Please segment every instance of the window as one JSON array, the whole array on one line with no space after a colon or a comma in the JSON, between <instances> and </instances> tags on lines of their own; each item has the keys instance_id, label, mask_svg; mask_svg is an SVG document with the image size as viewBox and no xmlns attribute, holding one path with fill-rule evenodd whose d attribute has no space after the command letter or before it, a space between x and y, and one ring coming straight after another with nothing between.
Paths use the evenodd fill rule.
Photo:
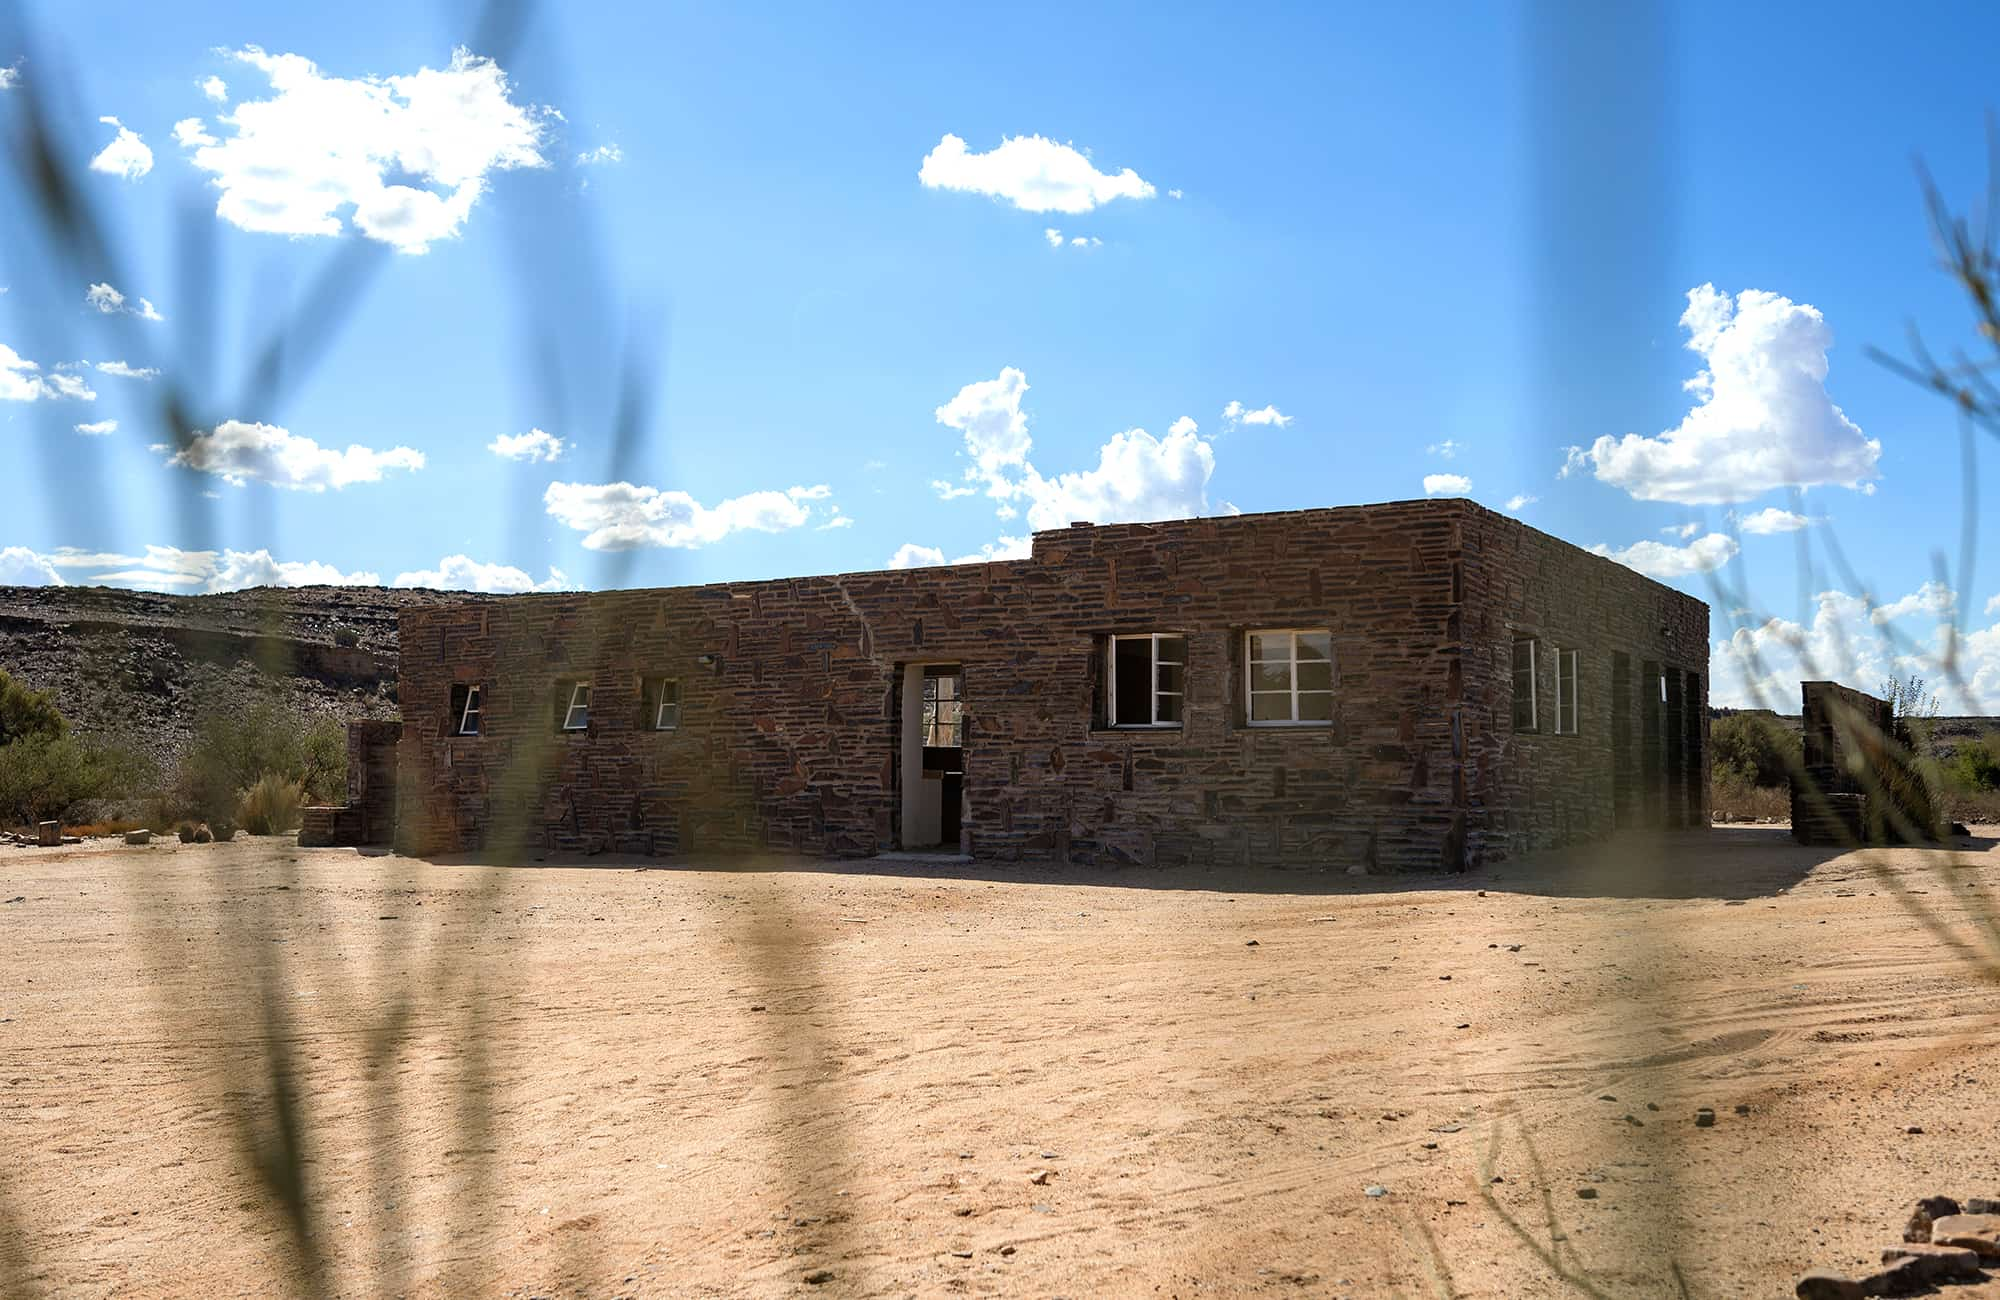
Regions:
<instances>
[{"instance_id":1,"label":"window","mask_svg":"<svg viewBox=\"0 0 2000 1300\"><path fill-rule=\"evenodd\" d=\"M1513 729L1517 731L1532 732L1538 729L1537 699L1536 694L1537 642L1531 638L1513 641L1512 662L1513 692Z\"/></svg>"},{"instance_id":2,"label":"window","mask_svg":"<svg viewBox=\"0 0 2000 1300\"><path fill-rule=\"evenodd\" d=\"M459 683L451 686L450 711L452 734L462 736L478 736L481 730L481 687L476 683Z\"/></svg>"},{"instance_id":3,"label":"window","mask_svg":"<svg viewBox=\"0 0 2000 1300\"><path fill-rule=\"evenodd\" d=\"M1558 648L1556 652L1556 734L1579 735L1579 713L1578 680L1579 650Z\"/></svg>"},{"instance_id":4,"label":"window","mask_svg":"<svg viewBox=\"0 0 2000 1300\"><path fill-rule=\"evenodd\" d=\"M1246 633L1245 648L1247 719L1251 726L1329 725L1332 718L1333 690L1333 663L1330 631L1323 629L1304 630L1259 630Z\"/></svg>"},{"instance_id":5,"label":"window","mask_svg":"<svg viewBox=\"0 0 2000 1300\"><path fill-rule=\"evenodd\" d=\"M566 699L566 705L562 710L559 721L559 729L566 732L583 731L588 729L591 687L589 683L580 681L568 684L566 695L559 690L558 703Z\"/></svg>"},{"instance_id":6,"label":"window","mask_svg":"<svg viewBox=\"0 0 2000 1300\"><path fill-rule=\"evenodd\" d=\"M1178 727L1182 724L1186 652L1185 637L1177 632L1114 636L1108 639L1107 724L1114 727Z\"/></svg>"},{"instance_id":7,"label":"window","mask_svg":"<svg viewBox=\"0 0 2000 1300\"><path fill-rule=\"evenodd\" d=\"M960 675L956 668L926 668L922 684L922 742L925 747L962 748L962 702L960 696Z\"/></svg>"},{"instance_id":8,"label":"window","mask_svg":"<svg viewBox=\"0 0 2000 1300\"><path fill-rule=\"evenodd\" d=\"M642 706L640 728L658 731L673 731L679 728L681 716L681 699L678 679L648 678L642 682L641 696Z\"/></svg>"}]
</instances>

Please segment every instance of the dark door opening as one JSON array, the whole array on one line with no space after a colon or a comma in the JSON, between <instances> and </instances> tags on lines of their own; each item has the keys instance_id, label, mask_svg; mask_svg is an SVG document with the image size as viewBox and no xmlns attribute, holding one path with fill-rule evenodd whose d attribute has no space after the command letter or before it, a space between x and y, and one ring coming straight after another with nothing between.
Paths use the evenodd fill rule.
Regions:
<instances>
[{"instance_id":1,"label":"dark door opening","mask_svg":"<svg viewBox=\"0 0 2000 1300\"><path fill-rule=\"evenodd\" d=\"M1634 770L1632 736L1632 678L1630 657L1621 651L1612 654L1610 695L1614 826L1622 829L1634 825L1634 792L1636 781Z\"/></svg>"},{"instance_id":2,"label":"dark door opening","mask_svg":"<svg viewBox=\"0 0 2000 1300\"><path fill-rule=\"evenodd\" d=\"M962 672L957 664L909 664L903 669L902 820L900 843L905 850L940 848L955 852L961 848L965 773L964 756L965 724L962 701Z\"/></svg>"}]
</instances>

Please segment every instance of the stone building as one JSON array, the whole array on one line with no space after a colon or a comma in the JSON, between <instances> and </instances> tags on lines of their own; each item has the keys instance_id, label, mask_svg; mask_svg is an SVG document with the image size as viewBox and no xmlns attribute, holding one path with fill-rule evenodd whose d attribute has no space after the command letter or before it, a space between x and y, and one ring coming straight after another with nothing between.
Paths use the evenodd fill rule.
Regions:
<instances>
[{"instance_id":1,"label":"stone building","mask_svg":"<svg viewBox=\"0 0 2000 1300\"><path fill-rule=\"evenodd\" d=\"M396 841L409 852L444 852L502 845L651 854L777 850L846 857L920 849L1088 864L1254 864L1379 871L1456 869L1630 827L1706 825L1707 605L1466 500L1428 501L1040 532L1023 560L681 588L519 596L401 614Z\"/></svg>"}]
</instances>

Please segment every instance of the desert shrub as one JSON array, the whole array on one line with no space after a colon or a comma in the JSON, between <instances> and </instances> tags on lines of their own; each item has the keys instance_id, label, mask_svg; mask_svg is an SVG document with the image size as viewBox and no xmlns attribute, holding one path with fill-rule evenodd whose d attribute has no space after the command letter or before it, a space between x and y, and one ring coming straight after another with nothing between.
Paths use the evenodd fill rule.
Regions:
<instances>
[{"instance_id":1,"label":"desert shrub","mask_svg":"<svg viewBox=\"0 0 2000 1300\"><path fill-rule=\"evenodd\" d=\"M1802 738L1767 715L1740 712L1715 719L1711 726L1712 769L1718 784L1726 780L1742 785L1770 788L1788 786L1793 769L1802 762Z\"/></svg>"},{"instance_id":2,"label":"desert shrub","mask_svg":"<svg viewBox=\"0 0 2000 1300\"><path fill-rule=\"evenodd\" d=\"M254 836L264 836L291 832L299 827L306 794L302 784L275 773L266 773L243 794L237 809L237 820L248 833Z\"/></svg>"},{"instance_id":3,"label":"desert shrub","mask_svg":"<svg viewBox=\"0 0 2000 1300\"><path fill-rule=\"evenodd\" d=\"M49 692L33 690L0 669L0 746L17 740L37 738L56 740L68 735L68 727Z\"/></svg>"},{"instance_id":4,"label":"desert shrub","mask_svg":"<svg viewBox=\"0 0 2000 1300\"><path fill-rule=\"evenodd\" d=\"M176 830L177 839L182 843L191 843L195 842L197 831L196 825L189 821L181 821Z\"/></svg>"},{"instance_id":5,"label":"desert shrub","mask_svg":"<svg viewBox=\"0 0 2000 1300\"><path fill-rule=\"evenodd\" d=\"M1954 792L1976 793L2000 789L2000 735L1990 735L1978 740L1969 740L1959 745L1950 765L1945 770L1946 779Z\"/></svg>"},{"instance_id":6,"label":"desert shrub","mask_svg":"<svg viewBox=\"0 0 2000 1300\"><path fill-rule=\"evenodd\" d=\"M111 743L68 735L31 734L0 745L0 819L16 823L52 819L69 821L92 803L125 795L149 782L147 763L132 751Z\"/></svg>"},{"instance_id":7,"label":"desert shrub","mask_svg":"<svg viewBox=\"0 0 2000 1300\"><path fill-rule=\"evenodd\" d=\"M339 718L329 715L308 716L267 699L240 710L221 710L207 715L181 765L176 791L187 812L212 824L235 815L240 799L261 779L270 774L303 787L308 802L338 802L344 798L346 778L346 729Z\"/></svg>"},{"instance_id":8,"label":"desert shrub","mask_svg":"<svg viewBox=\"0 0 2000 1300\"><path fill-rule=\"evenodd\" d=\"M1790 814L1790 796L1788 787L1758 785L1744 770L1718 765L1712 770L1710 805L1713 820L1720 821L1786 820Z\"/></svg>"}]
</instances>

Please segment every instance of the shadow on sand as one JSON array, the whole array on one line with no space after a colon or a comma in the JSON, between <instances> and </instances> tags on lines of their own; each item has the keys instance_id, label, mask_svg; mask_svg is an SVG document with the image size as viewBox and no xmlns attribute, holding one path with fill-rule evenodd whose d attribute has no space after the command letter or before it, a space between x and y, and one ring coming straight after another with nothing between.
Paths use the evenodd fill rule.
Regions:
<instances>
[{"instance_id":1,"label":"shadow on sand","mask_svg":"<svg viewBox=\"0 0 2000 1300\"><path fill-rule=\"evenodd\" d=\"M818 873L898 879L1028 883L1303 896L1487 890L1554 897L1750 900L1786 893L1822 865L1845 854L1845 850L1795 844L1787 827L1758 825L1663 833L1630 833L1606 840L1537 854L1467 872L1353 876L1340 869L1317 871L1233 867L1195 868L1092 867L1054 863L955 859L942 855L833 860L776 855L659 858L614 854L547 854L524 861L473 853L420 859L436 867L473 866L529 870L562 869ZM1939 854L1988 852L2000 841L1990 836L1960 837L1934 848L1903 851Z\"/></svg>"}]
</instances>

